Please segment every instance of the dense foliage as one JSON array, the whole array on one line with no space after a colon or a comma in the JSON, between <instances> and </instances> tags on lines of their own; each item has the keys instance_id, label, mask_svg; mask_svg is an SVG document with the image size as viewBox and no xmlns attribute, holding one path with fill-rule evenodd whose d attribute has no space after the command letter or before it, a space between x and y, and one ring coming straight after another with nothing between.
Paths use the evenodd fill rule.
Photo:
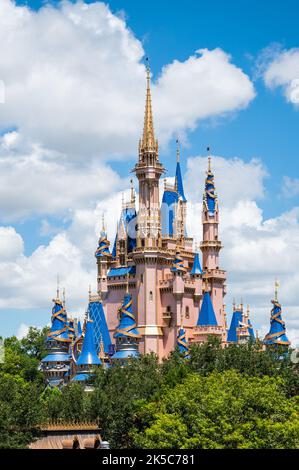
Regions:
<instances>
[{"instance_id":1,"label":"dense foliage","mask_svg":"<svg viewBox=\"0 0 299 470\"><path fill-rule=\"evenodd\" d=\"M223 349L217 341L211 339L208 343L191 347L191 360L185 361L177 351L160 365L154 355L149 355L130 361L126 367L112 367L106 370L99 370L96 376L93 392L86 393L80 384L71 384L61 390L45 388L42 375L38 368L39 362L44 353L44 339L46 330L41 331L32 328L24 339L20 340L14 337L5 340L5 362L0 365L0 448L26 447L38 434L38 426L49 420L72 421L100 420L103 438L109 440L112 448L140 447L145 448L299 448L299 383L298 364L291 363L289 355L277 350L260 351L260 345L252 344L227 347Z\"/></svg>"}]
</instances>

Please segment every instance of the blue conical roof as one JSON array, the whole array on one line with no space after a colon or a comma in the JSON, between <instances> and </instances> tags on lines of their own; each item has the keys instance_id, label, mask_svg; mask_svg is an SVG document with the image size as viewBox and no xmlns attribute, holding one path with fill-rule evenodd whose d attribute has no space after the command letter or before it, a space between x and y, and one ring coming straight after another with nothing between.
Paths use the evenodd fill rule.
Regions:
<instances>
[{"instance_id":1,"label":"blue conical roof","mask_svg":"<svg viewBox=\"0 0 299 470\"><path fill-rule=\"evenodd\" d=\"M94 301L90 301L88 307L88 311L89 317L94 323L94 334L97 354L99 351L101 338L103 340L104 348L105 353L109 353L111 349L111 340L102 303L99 299Z\"/></svg>"},{"instance_id":2,"label":"blue conical roof","mask_svg":"<svg viewBox=\"0 0 299 470\"><path fill-rule=\"evenodd\" d=\"M174 232L175 205L178 201L178 193L174 190L169 189L165 189L163 194L161 210L161 230L163 236L173 236Z\"/></svg>"},{"instance_id":3,"label":"blue conical roof","mask_svg":"<svg viewBox=\"0 0 299 470\"><path fill-rule=\"evenodd\" d=\"M179 330L177 340L178 347L180 352L181 353L183 354L185 358L189 358L189 349L188 344L186 340L186 335L185 330L181 327Z\"/></svg>"},{"instance_id":4,"label":"blue conical roof","mask_svg":"<svg viewBox=\"0 0 299 470\"><path fill-rule=\"evenodd\" d=\"M77 325L78 337L82 336L82 329L80 320L79 320Z\"/></svg>"},{"instance_id":5,"label":"blue conical roof","mask_svg":"<svg viewBox=\"0 0 299 470\"><path fill-rule=\"evenodd\" d=\"M205 200L207 205L208 211L212 214L214 214L216 205L216 197L214 181L214 176L211 170L209 169L207 173L207 177L205 183Z\"/></svg>"},{"instance_id":6,"label":"blue conical roof","mask_svg":"<svg viewBox=\"0 0 299 470\"><path fill-rule=\"evenodd\" d=\"M176 172L175 179L176 183L177 191L182 200L185 202L187 201L185 196L184 193L183 182L181 172L180 163L178 160L176 167Z\"/></svg>"},{"instance_id":7,"label":"blue conical roof","mask_svg":"<svg viewBox=\"0 0 299 470\"><path fill-rule=\"evenodd\" d=\"M95 345L94 333L93 324L92 320L88 320L86 323L85 335L84 336L82 348L76 363L78 365L101 365L101 360L98 358Z\"/></svg>"},{"instance_id":8,"label":"blue conical roof","mask_svg":"<svg viewBox=\"0 0 299 470\"><path fill-rule=\"evenodd\" d=\"M269 333L265 336L264 343L267 345L275 345L273 344L282 345L289 345L290 343L286 335L285 323L282 319L281 312L281 307L280 303L276 300L272 300L273 307L271 311L270 328Z\"/></svg>"},{"instance_id":9,"label":"blue conical roof","mask_svg":"<svg viewBox=\"0 0 299 470\"><path fill-rule=\"evenodd\" d=\"M194 260L192 268L190 274L193 275L198 275L202 274L202 270L199 258L199 255L197 251L194 256Z\"/></svg>"},{"instance_id":10,"label":"blue conical roof","mask_svg":"<svg viewBox=\"0 0 299 470\"><path fill-rule=\"evenodd\" d=\"M52 310L52 314L51 321L52 323L50 331L47 338L47 341L55 340L56 341L66 342L70 342L71 340L69 336L68 324L67 315L62 303L59 299L53 300L54 304Z\"/></svg>"},{"instance_id":11,"label":"blue conical roof","mask_svg":"<svg viewBox=\"0 0 299 470\"><path fill-rule=\"evenodd\" d=\"M227 337L227 341L230 342L238 342L237 329L240 325L241 321L242 323L243 314L242 310L235 310L232 317L230 327L228 331Z\"/></svg>"},{"instance_id":12,"label":"blue conical roof","mask_svg":"<svg viewBox=\"0 0 299 470\"><path fill-rule=\"evenodd\" d=\"M205 292L204 295L200 311L199 312L198 320L197 322L197 326L218 326L217 322L216 317L211 299L209 292Z\"/></svg>"},{"instance_id":13,"label":"blue conical roof","mask_svg":"<svg viewBox=\"0 0 299 470\"><path fill-rule=\"evenodd\" d=\"M134 337L136 338L140 336L137 327L135 316L132 311L132 297L128 292L124 297L123 303L120 309L120 317L119 324L114 334L114 338L123 337Z\"/></svg>"},{"instance_id":14,"label":"blue conical roof","mask_svg":"<svg viewBox=\"0 0 299 470\"><path fill-rule=\"evenodd\" d=\"M102 230L98 244L98 247L95 254L96 257L101 257L105 256L110 255L109 248L110 242L108 241L106 232L103 230Z\"/></svg>"}]
</instances>

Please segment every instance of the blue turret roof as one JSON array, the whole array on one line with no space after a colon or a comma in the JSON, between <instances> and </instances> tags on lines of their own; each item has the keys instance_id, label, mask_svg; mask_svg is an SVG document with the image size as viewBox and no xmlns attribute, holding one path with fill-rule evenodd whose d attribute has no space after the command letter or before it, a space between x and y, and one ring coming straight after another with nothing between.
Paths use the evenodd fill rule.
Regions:
<instances>
[{"instance_id":1,"label":"blue turret roof","mask_svg":"<svg viewBox=\"0 0 299 470\"><path fill-rule=\"evenodd\" d=\"M242 310L235 310L232 317L230 327L228 331L227 337L227 341L229 342L233 342L237 343L238 342L237 329L240 325L241 321L242 323L243 314Z\"/></svg>"},{"instance_id":2,"label":"blue turret roof","mask_svg":"<svg viewBox=\"0 0 299 470\"><path fill-rule=\"evenodd\" d=\"M82 336L82 329L80 320L79 320L77 325L78 337Z\"/></svg>"},{"instance_id":3,"label":"blue turret roof","mask_svg":"<svg viewBox=\"0 0 299 470\"><path fill-rule=\"evenodd\" d=\"M189 349L188 344L186 340L186 335L185 331L181 325L181 327L178 333L177 342L180 353L182 353L186 359L189 358Z\"/></svg>"},{"instance_id":4,"label":"blue turret roof","mask_svg":"<svg viewBox=\"0 0 299 470\"><path fill-rule=\"evenodd\" d=\"M95 254L96 257L110 256L109 248L110 242L108 241L106 232L103 230L102 230L98 244L98 247Z\"/></svg>"},{"instance_id":5,"label":"blue turret roof","mask_svg":"<svg viewBox=\"0 0 299 470\"><path fill-rule=\"evenodd\" d=\"M200 326L218 326L217 322L216 317L211 299L209 292L205 292L202 303L198 318L197 325Z\"/></svg>"},{"instance_id":6,"label":"blue turret roof","mask_svg":"<svg viewBox=\"0 0 299 470\"><path fill-rule=\"evenodd\" d=\"M101 360L98 358L95 345L93 322L91 319L86 322L86 327L83 342L82 349L77 360L76 365L101 365Z\"/></svg>"},{"instance_id":7,"label":"blue turret roof","mask_svg":"<svg viewBox=\"0 0 299 470\"><path fill-rule=\"evenodd\" d=\"M180 254L179 250L177 250L176 253L171 270L174 273L183 273L187 270L186 269L184 266L183 259L181 255Z\"/></svg>"},{"instance_id":8,"label":"blue turret roof","mask_svg":"<svg viewBox=\"0 0 299 470\"><path fill-rule=\"evenodd\" d=\"M61 301L57 298L57 299L53 300L54 304L52 311L52 315L51 320L52 323L50 331L47 337L47 341L53 341L70 342L71 340L69 334L67 316L66 312Z\"/></svg>"},{"instance_id":9,"label":"blue turret roof","mask_svg":"<svg viewBox=\"0 0 299 470\"><path fill-rule=\"evenodd\" d=\"M209 168L205 182L205 199L209 213L214 214L216 206L216 197L214 181L214 176L210 168Z\"/></svg>"},{"instance_id":10,"label":"blue turret roof","mask_svg":"<svg viewBox=\"0 0 299 470\"><path fill-rule=\"evenodd\" d=\"M99 299L94 301L90 301L88 307L88 311L89 317L94 323L94 334L96 349L97 353L99 353L101 339L103 340L104 348L104 352L108 354L111 349L111 341L109 332L104 311L102 303Z\"/></svg>"},{"instance_id":11,"label":"blue turret roof","mask_svg":"<svg viewBox=\"0 0 299 470\"><path fill-rule=\"evenodd\" d=\"M161 224L162 236L168 236L172 237L174 234L174 229L173 224L174 226L175 210L175 205L178 201L178 193L174 190L169 189L165 189L163 194L161 210Z\"/></svg>"},{"instance_id":12,"label":"blue turret roof","mask_svg":"<svg viewBox=\"0 0 299 470\"><path fill-rule=\"evenodd\" d=\"M200 264L199 255L197 251L194 256L194 260L192 268L190 274L193 275L198 275L202 274L202 269Z\"/></svg>"},{"instance_id":13,"label":"blue turret roof","mask_svg":"<svg viewBox=\"0 0 299 470\"><path fill-rule=\"evenodd\" d=\"M281 311L282 311L280 303L276 300L272 300L273 307L271 311L270 328L269 333L265 336L264 343L267 345L284 345L286 346L291 344L287 337L286 334L285 322L282 320Z\"/></svg>"},{"instance_id":14,"label":"blue turret roof","mask_svg":"<svg viewBox=\"0 0 299 470\"><path fill-rule=\"evenodd\" d=\"M184 193L183 182L181 172L180 163L178 160L176 167L176 174L175 178L178 194L185 203L187 201L185 196Z\"/></svg>"},{"instance_id":15,"label":"blue turret roof","mask_svg":"<svg viewBox=\"0 0 299 470\"><path fill-rule=\"evenodd\" d=\"M135 317L132 310L132 297L128 292L124 297L123 303L120 309L120 317L119 324L114 334L114 338L125 337L132 337L139 338L139 333L136 322Z\"/></svg>"}]
</instances>

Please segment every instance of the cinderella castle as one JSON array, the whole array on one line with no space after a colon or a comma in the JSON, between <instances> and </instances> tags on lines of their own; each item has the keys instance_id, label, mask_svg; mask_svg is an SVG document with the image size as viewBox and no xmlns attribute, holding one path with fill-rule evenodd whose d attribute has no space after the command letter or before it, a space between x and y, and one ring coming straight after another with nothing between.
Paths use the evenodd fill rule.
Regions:
<instances>
[{"instance_id":1,"label":"cinderella castle","mask_svg":"<svg viewBox=\"0 0 299 470\"><path fill-rule=\"evenodd\" d=\"M135 357L140 354L155 353L160 360L167 357L176 347L188 359L190 343L205 343L210 336L218 337L224 347L229 344L257 340L249 316L249 310L240 305L234 305L229 328L227 324L224 298L226 294L226 271L221 267L220 254L222 246L219 236L219 208L210 156L208 160L202 207L202 240L199 251L186 230L187 201L184 191L178 146L174 185L168 185L165 180L162 203L160 197L160 179L165 170L159 158L158 144L154 132L150 84L150 71L148 67L143 134L139 144L138 160L133 170L139 183L139 202L137 211L134 189L132 185L130 201L123 202L114 242L111 248L105 229L104 222L95 254L97 266L97 281L98 291L96 295L89 294L89 302L84 324L68 316L64 301L60 299L58 290L52 311L51 326L47 339L47 354L40 365L49 386L58 386L73 381L85 382L87 388L96 367L112 367L117 362L122 364L130 357ZM270 321L270 330L263 341L263 345L289 345L276 290Z\"/></svg>"}]
</instances>

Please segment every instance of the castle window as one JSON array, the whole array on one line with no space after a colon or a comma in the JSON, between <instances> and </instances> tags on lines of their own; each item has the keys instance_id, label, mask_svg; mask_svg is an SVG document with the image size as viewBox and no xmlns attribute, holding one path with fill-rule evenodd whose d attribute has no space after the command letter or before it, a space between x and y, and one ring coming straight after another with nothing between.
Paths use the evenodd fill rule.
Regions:
<instances>
[{"instance_id":1,"label":"castle window","mask_svg":"<svg viewBox=\"0 0 299 470\"><path fill-rule=\"evenodd\" d=\"M143 274L141 274L140 278L140 282L143 283Z\"/></svg>"},{"instance_id":2,"label":"castle window","mask_svg":"<svg viewBox=\"0 0 299 470\"><path fill-rule=\"evenodd\" d=\"M189 306L186 306L185 311L185 318L188 319L190 318L190 315Z\"/></svg>"},{"instance_id":3,"label":"castle window","mask_svg":"<svg viewBox=\"0 0 299 470\"><path fill-rule=\"evenodd\" d=\"M151 290L149 293L149 301L152 302L153 300L153 293Z\"/></svg>"},{"instance_id":4,"label":"castle window","mask_svg":"<svg viewBox=\"0 0 299 470\"><path fill-rule=\"evenodd\" d=\"M169 314L171 311L171 306L167 306L167 309L166 309Z\"/></svg>"}]
</instances>

